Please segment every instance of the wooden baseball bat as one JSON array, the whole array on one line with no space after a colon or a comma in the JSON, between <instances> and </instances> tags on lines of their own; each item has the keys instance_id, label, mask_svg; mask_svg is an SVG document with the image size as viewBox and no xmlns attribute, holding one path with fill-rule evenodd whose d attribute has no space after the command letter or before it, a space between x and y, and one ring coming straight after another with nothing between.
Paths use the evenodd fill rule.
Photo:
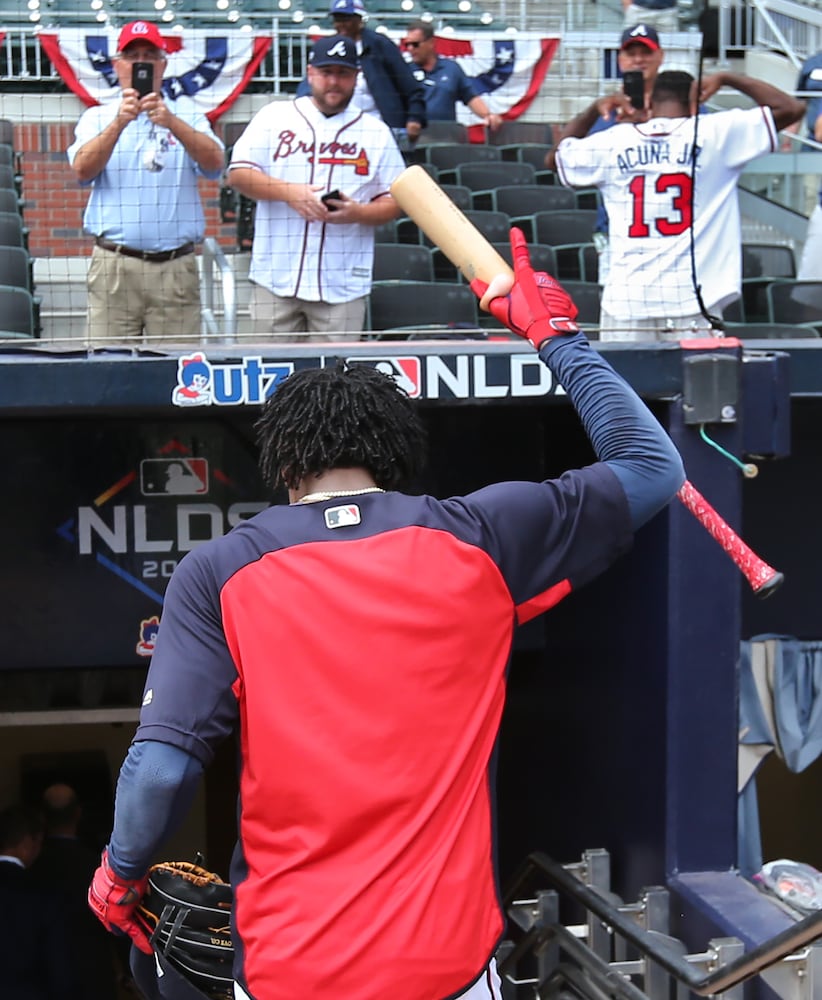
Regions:
<instances>
[{"instance_id":1,"label":"wooden baseball bat","mask_svg":"<svg viewBox=\"0 0 822 1000\"><path fill-rule=\"evenodd\" d=\"M448 196L431 176L420 165L412 165L402 172L390 187L391 195L404 211L461 272L468 282L478 278L486 282L499 273L513 274L510 266Z\"/></svg>"},{"instance_id":2,"label":"wooden baseball bat","mask_svg":"<svg viewBox=\"0 0 822 1000\"><path fill-rule=\"evenodd\" d=\"M488 283L498 274L513 275L512 269L427 172L420 165L411 165L391 184L391 194L402 209L445 254L469 282L477 278ZM693 486L687 479L677 495L681 502L727 553L743 574L757 596L766 597L774 593L784 580L783 575L758 557Z\"/></svg>"}]
</instances>

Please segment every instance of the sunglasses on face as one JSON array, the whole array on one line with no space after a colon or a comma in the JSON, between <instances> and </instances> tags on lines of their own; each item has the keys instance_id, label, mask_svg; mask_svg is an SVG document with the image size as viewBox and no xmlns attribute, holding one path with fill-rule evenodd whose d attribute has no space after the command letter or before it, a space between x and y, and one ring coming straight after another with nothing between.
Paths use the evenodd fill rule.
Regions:
<instances>
[{"instance_id":1,"label":"sunglasses on face","mask_svg":"<svg viewBox=\"0 0 822 1000\"><path fill-rule=\"evenodd\" d=\"M409 48L417 48L423 43L419 41L413 41L405 40L404 45Z\"/></svg>"}]
</instances>

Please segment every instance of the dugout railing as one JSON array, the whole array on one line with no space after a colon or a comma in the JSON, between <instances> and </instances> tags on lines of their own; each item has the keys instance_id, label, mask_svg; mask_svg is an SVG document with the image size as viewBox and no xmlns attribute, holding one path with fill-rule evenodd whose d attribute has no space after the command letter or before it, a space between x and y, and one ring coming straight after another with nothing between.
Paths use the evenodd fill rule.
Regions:
<instances>
[{"instance_id":1,"label":"dugout railing","mask_svg":"<svg viewBox=\"0 0 822 1000\"><path fill-rule=\"evenodd\" d=\"M689 996L723 996L731 1000L742 1000L742 984L760 975L769 989L784 1000L806 1000L818 996L822 981L822 948L813 944L822 933L822 911L799 919L733 872L699 873L694 877L713 880L715 899L723 901L726 916L737 912L740 923L767 929L768 937L755 943L733 936L712 938L703 951L689 953L686 944L671 934L671 891L658 885L641 890L637 902L626 904L610 890L610 857L605 850L585 851L580 862L562 866L540 851L530 855L510 882L504 901L508 922L507 936L496 956L507 999L575 997L587 1000L685 1000Z\"/></svg>"}]
</instances>

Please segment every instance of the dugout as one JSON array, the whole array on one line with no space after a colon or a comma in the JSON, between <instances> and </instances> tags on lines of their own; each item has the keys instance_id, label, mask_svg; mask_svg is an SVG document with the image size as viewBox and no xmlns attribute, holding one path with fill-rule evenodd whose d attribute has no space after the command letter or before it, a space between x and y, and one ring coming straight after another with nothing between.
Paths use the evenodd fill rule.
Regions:
<instances>
[{"instance_id":1,"label":"dugout","mask_svg":"<svg viewBox=\"0 0 822 1000\"><path fill-rule=\"evenodd\" d=\"M590 847L605 847L611 854L614 890L629 899L646 885L669 885L677 895L680 933L695 940L719 933L752 939L736 901L707 900L699 885L705 873L732 874L736 864L737 659L740 639L764 631L816 634L815 511L822 355L812 341L758 342L754 352L730 340L692 345L598 345L648 403L683 452L689 478L751 546L787 575L787 585L765 603L755 599L732 561L681 504L674 504L639 532L633 552L598 580L519 633L498 761L499 857L504 878L534 849L566 862ZM565 397L533 355L507 342L354 343L337 349L208 345L195 352L211 366L207 398L195 399L184 352L51 352L43 347L0 354L0 437L8 475L0 499L6 541L1 573L6 614L0 674L0 754L5 798L38 781L36 756L96 752L114 778L131 734L166 582L177 560L196 542L223 532L267 503L258 478L251 426L261 399L293 368L330 363L337 356L388 367L420 399L431 436L431 466L419 487L439 495L460 494L501 478L545 478L593 457ZM224 868L231 837L233 761L225 748L174 851L205 850L212 868ZM700 423L727 455L765 455L758 478L745 481L734 463L700 436Z\"/></svg>"}]
</instances>

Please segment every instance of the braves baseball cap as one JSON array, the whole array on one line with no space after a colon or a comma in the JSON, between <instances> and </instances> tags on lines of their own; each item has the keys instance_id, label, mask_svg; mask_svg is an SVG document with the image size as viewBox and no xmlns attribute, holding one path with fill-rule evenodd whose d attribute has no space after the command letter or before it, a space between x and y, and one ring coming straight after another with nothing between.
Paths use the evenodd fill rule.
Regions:
<instances>
[{"instance_id":1,"label":"braves baseball cap","mask_svg":"<svg viewBox=\"0 0 822 1000\"><path fill-rule=\"evenodd\" d=\"M126 24L122 29L118 39L117 50L122 53L130 43L137 42L144 42L152 45L161 50L166 50L166 44L157 26L149 22L138 20Z\"/></svg>"},{"instance_id":2,"label":"braves baseball cap","mask_svg":"<svg viewBox=\"0 0 822 1000\"><path fill-rule=\"evenodd\" d=\"M357 69L359 64L356 45L350 38L342 35L335 35L330 37L320 38L314 45L309 55L309 65L317 67L336 65Z\"/></svg>"},{"instance_id":3,"label":"braves baseball cap","mask_svg":"<svg viewBox=\"0 0 822 1000\"><path fill-rule=\"evenodd\" d=\"M332 0L329 10L330 15L338 14L348 16L364 16L368 13L361 0Z\"/></svg>"},{"instance_id":4,"label":"braves baseball cap","mask_svg":"<svg viewBox=\"0 0 822 1000\"><path fill-rule=\"evenodd\" d=\"M627 29L622 33L620 47L621 50L632 44L639 43L645 45L652 51L658 51L661 47L658 35L656 30L653 26L641 23Z\"/></svg>"}]
</instances>

